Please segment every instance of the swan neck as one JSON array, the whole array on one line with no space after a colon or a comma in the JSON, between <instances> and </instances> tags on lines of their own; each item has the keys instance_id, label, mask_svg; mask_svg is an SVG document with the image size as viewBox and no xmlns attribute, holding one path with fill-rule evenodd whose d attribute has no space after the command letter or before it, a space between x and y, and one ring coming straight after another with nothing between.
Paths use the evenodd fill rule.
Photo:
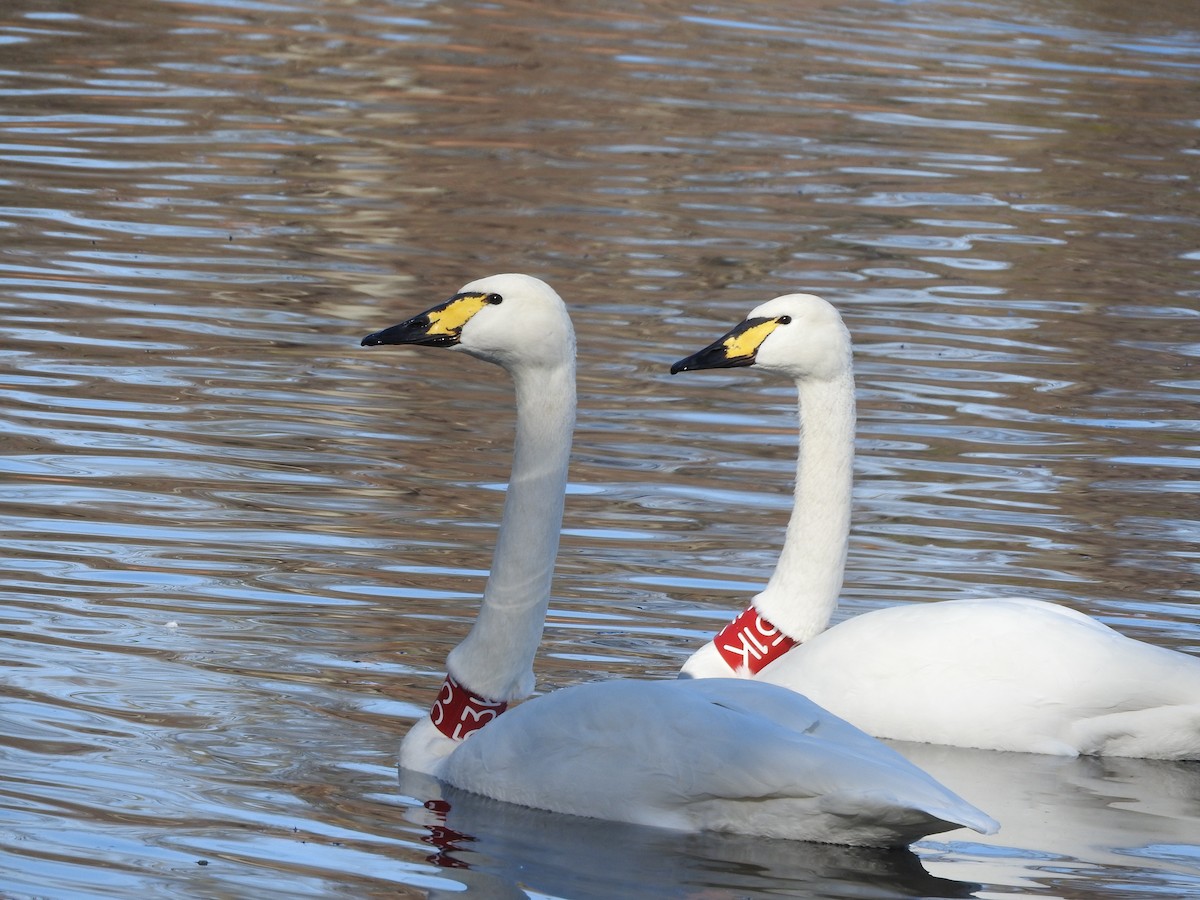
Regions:
<instances>
[{"instance_id":1,"label":"swan neck","mask_svg":"<svg viewBox=\"0 0 1200 900\"><path fill-rule=\"evenodd\" d=\"M573 361L553 366L541 366L513 372L516 401L516 422L513 463L491 568L478 617L464 641L451 652L447 662L448 673L478 695L497 701L511 701L531 694L534 686L533 661L542 635L562 521L567 472L575 414L575 377Z\"/></svg>"},{"instance_id":2,"label":"swan neck","mask_svg":"<svg viewBox=\"0 0 1200 900\"><path fill-rule=\"evenodd\" d=\"M755 609L790 638L801 643L826 629L837 605L843 579L849 533L852 494L855 417L854 381L850 364L832 379L797 380L800 436L794 502L780 558L766 588L754 600Z\"/></svg>"}]
</instances>

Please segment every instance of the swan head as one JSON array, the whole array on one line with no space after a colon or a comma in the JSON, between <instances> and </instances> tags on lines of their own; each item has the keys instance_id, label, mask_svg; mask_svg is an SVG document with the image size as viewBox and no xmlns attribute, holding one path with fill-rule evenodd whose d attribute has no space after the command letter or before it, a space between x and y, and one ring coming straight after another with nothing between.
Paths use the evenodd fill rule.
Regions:
<instances>
[{"instance_id":1,"label":"swan head","mask_svg":"<svg viewBox=\"0 0 1200 900\"><path fill-rule=\"evenodd\" d=\"M559 296L548 284L531 276L511 273L491 276L467 283L454 296L422 313L396 325L368 335L362 339L362 345L411 344L452 348L500 365L510 370L532 366L561 364L570 359L574 349L574 333L565 305Z\"/></svg>"},{"instance_id":2,"label":"swan head","mask_svg":"<svg viewBox=\"0 0 1200 900\"><path fill-rule=\"evenodd\" d=\"M851 364L851 345L849 333L835 307L820 297L809 294L791 294L774 298L756 307L744 321L709 346L671 366L671 374L691 370L753 366L786 375L797 380L832 378L845 372Z\"/></svg>"}]
</instances>

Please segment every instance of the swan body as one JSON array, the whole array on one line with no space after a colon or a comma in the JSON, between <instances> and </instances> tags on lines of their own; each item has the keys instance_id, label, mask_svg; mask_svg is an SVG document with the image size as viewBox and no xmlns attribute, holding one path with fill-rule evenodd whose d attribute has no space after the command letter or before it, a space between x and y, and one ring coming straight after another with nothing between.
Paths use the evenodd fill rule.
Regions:
<instances>
[{"instance_id":1,"label":"swan body","mask_svg":"<svg viewBox=\"0 0 1200 900\"><path fill-rule=\"evenodd\" d=\"M1065 755L1102 755L1174 759L1200 759L1200 658L1134 640L1077 611L1034 599L1002 598L918 603L870 611L828 628L840 591L849 527L854 429L854 403L850 338L834 307L814 295L787 295L757 307L746 321L709 347L674 365L673 370L753 365L794 378L799 391L801 434L795 502L780 560L766 588L751 601L758 636L778 630L789 646L772 658L731 655L732 631L726 629L687 660L680 675L692 678L742 676L796 690L876 737L986 749Z\"/></svg>"},{"instance_id":2,"label":"swan body","mask_svg":"<svg viewBox=\"0 0 1200 900\"><path fill-rule=\"evenodd\" d=\"M446 681L428 717L415 724L401 744L401 767L430 775L454 787L497 800L564 813L690 831L718 831L865 846L902 846L923 836L964 826L989 834L998 829L996 822L885 746L799 694L773 685L731 678L696 681L613 681L575 686L527 701L506 712L506 704L533 693L532 663L545 618L561 520L575 404L573 330L562 301L548 285L527 275L499 275L470 283L447 302L405 322L365 337L363 344L427 344L456 348L503 366L515 380L517 413L514 463L492 567L476 621L466 639L448 656Z\"/></svg>"},{"instance_id":3,"label":"swan body","mask_svg":"<svg viewBox=\"0 0 1200 900\"><path fill-rule=\"evenodd\" d=\"M990 834L995 823L890 749L796 693L774 685L725 677L721 679L595 682L562 689L516 707L478 731L447 758L437 777L453 786L497 799L553 811L692 832L713 831L852 845L901 846L934 832L965 826Z\"/></svg>"}]
</instances>

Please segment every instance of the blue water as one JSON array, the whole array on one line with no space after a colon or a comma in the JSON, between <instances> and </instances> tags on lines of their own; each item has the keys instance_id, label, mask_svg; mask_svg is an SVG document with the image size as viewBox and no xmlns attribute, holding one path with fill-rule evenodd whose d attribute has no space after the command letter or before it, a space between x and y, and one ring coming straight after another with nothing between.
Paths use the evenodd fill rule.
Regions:
<instances>
[{"instance_id":1,"label":"blue water","mask_svg":"<svg viewBox=\"0 0 1200 900\"><path fill-rule=\"evenodd\" d=\"M892 603L996 595L1036 595L1082 609L1145 641L1200 654L1196 508L1198 307L1200 6L1173 3L973 2L754 4L316 2L95 2L75 7L13 0L0 14L0 509L7 546L0 633L0 892L6 897L261 896L616 897L1180 896L1200 891L1200 770L1195 764L1049 758L914 746L899 748L1003 822L996 837L957 831L890 854L629 828L499 806L396 779L397 743L435 696L445 655L466 630L488 566L510 458L511 392L494 370L447 353L361 350L358 340L495 271L527 271L549 280L569 302L579 337L581 407L555 592L538 669L540 691L607 676L667 677L764 582L783 538L796 447L791 387L743 371L671 378L666 367L722 333L762 299L802 289L836 302L855 336L859 426L853 535L840 617Z\"/></svg>"}]
</instances>

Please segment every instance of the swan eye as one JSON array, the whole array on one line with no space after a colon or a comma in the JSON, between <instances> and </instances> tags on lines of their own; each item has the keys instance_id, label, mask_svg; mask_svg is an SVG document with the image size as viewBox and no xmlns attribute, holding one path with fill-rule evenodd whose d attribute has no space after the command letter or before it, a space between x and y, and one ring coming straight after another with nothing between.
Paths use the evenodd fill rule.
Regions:
<instances>
[{"instance_id":1,"label":"swan eye","mask_svg":"<svg viewBox=\"0 0 1200 900\"><path fill-rule=\"evenodd\" d=\"M777 319L777 323L781 325L785 325L790 324L792 320L791 316L787 315L783 315Z\"/></svg>"},{"instance_id":2,"label":"swan eye","mask_svg":"<svg viewBox=\"0 0 1200 900\"><path fill-rule=\"evenodd\" d=\"M484 299L486 303L493 305L497 305L503 302L503 297L497 293L489 293Z\"/></svg>"}]
</instances>

